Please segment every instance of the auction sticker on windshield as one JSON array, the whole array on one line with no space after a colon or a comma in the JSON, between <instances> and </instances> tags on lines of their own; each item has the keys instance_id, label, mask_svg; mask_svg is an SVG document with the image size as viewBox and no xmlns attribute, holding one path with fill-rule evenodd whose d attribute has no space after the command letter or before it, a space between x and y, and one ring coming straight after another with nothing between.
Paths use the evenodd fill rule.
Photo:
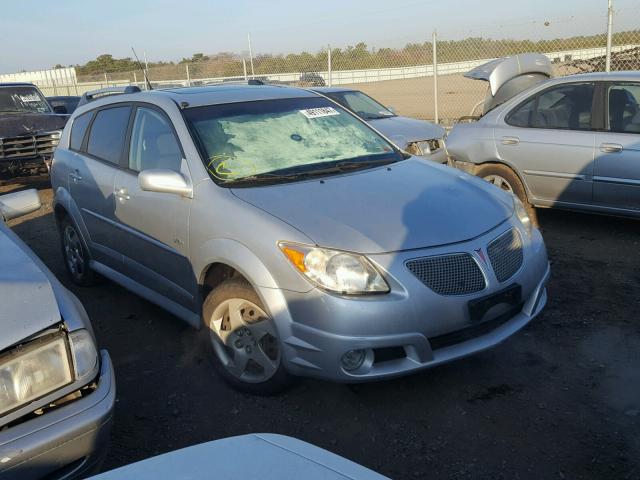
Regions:
<instances>
[{"instance_id":1,"label":"auction sticker on windshield","mask_svg":"<svg viewBox=\"0 0 640 480\"><path fill-rule=\"evenodd\" d=\"M340 115L340 113L332 107L318 107L320 108L315 108L299 110L299 112L303 114L306 118L311 119L330 116Z\"/></svg>"}]
</instances>

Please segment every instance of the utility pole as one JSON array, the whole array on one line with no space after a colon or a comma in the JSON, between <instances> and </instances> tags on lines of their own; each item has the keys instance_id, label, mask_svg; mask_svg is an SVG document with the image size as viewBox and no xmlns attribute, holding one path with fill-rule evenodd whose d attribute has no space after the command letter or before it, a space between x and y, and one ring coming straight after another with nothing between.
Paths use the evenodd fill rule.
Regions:
<instances>
[{"instance_id":1,"label":"utility pole","mask_svg":"<svg viewBox=\"0 0 640 480\"><path fill-rule=\"evenodd\" d=\"M249 50L250 61L251 73L253 79L255 76L254 67L253 56L251 38L250 33L247 34Z\"/></svg>"},{"instance_id":2,"label":"utility pole","mask_svg":"<svg viewBox=\"0 0 640 480\"><path fill-rule=\"evenodd\" d=\"M613 14L613 9L612 0L608 0L608 16L607 33L606 56L606 66L605 68L606 72L610 72L611 64L611 52L612 36Z\"/></svg>"},{"instance_id":3,"label":"utility pole","mask_svg":"<svg viewBox=\"0 0 640 480\"><path fill-rule=\"evenodd\" d=\"M328 57L328 86L332 88L332 56L331 47L332 46L328 45L328 51L327 49Z\"/></svg>"}]
</instances>

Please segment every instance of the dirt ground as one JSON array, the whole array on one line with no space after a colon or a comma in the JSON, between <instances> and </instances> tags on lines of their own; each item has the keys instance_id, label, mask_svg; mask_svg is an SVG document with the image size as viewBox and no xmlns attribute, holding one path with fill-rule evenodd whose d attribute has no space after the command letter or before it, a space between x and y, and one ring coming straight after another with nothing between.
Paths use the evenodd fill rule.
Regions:
<instances>
[{"instance_id":1,"label":"dirt ground","mask_svg":"<svg viewBox=\"0 0 640 480\"><path fill-rule=\"evenodd\" d=\"M385 105L393 108L398 114L411 117L430 120L434 120L434 90L432 77L426 77L346 85L345 87L359 89ZM443 75L438 78L439 104L439 115L440 123L444 125L451 125L453 121L463 116L470 115L475 105L484 99L488 83L482 81L467 79L460 75Z\"/></svg>"},{"instance_id":2,"label":"dirt ground","mask_svg":"<svg viewBox=\"0 0 640 480\"><path fill-rule=\"evenodd\" d=\"M72 287L65 274L50 207L51 189L43 188L40 193L46 208L13 224L15 230L82 301L91 317L102 349L107 348L114 362L118 389L116 416L106 470L167 451L215 439L252 432L271 432L295 436L365 465L395 479L640 479L640 221L556 211L540 211L540 218L553 267L547 310L523 331L496 348L464 360L398 380L351 387L303 379L288 393L272 398L251 397L231 390L213 373L196 332L171 315L110 282L91 288Z\"/></svg>"}]
</instances>

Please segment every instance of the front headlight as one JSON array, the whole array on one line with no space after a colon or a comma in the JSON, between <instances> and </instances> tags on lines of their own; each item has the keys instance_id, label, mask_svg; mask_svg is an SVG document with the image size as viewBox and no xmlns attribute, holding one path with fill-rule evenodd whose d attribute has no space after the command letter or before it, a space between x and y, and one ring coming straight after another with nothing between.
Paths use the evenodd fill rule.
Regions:
<instances>
[{"instance_id":1,"label":"front headlight","mask_svg":"<svg viewBox=\"0 0 640 480\"><path fill-rule=\"evenodd\" d=\"M524 205L517 196L513 195L515 212L518 218L523 226L529 237L531 237L532 233L533 227L531 220Z\"/></svg>"},{"instance_id":2,"label":"front headlight","mask_svg":"<svg viewBox=\"0 0 640 480\"><path fill-rule=\"evenodd\" d=\"M0 416L21 406L42 397L86 376L94 370L98 360L97 351L92 338L86 330L80 330L70 334L67 342L67 335L62 332L44 336L21 346L0 357Z\"/></svg>"},{"instance_id":3,"label":"front headlight","mask_svg":"<svg viewBox=\"0 0 640 480\"><path fill-rule=\"evenodd\" d=\"M280 242L279 247L294 267L314 283L323 288L332 292L350 295L373 293L386 293L390 290L388 284L369 260L364 256L356 254L304 245Z\"/></svg>"}]
</instances>

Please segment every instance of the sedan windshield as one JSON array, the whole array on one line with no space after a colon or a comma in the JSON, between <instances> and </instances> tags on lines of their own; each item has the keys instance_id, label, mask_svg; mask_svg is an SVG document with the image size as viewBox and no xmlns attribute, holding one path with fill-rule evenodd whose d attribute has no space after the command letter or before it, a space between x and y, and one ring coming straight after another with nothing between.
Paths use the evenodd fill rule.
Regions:
<instances>
[{"instance_id":1,"label":"sedan windshield","mask_svg":"<svg viewBox=\"0 0 640 480\"><path fill-rule=\"evenodd\" d=\"M27 86L17 86L15 87L0 87L0 113L50 113L51 109L46 101L42 96L37 89Z\"/></svg>"},{"instance_id":2,"label":"sedan windshield","mask_svg":"<svg viewBox=\"0 0 640 480\"><path fill-rule=\"evenodd\" d=\"M189 108L184 111L187 120L203 154L208 171L214 179L224 182L255 181L288 181L306 176L332 174L355 168L365 168L402 159L403 155L384 139L348 112L324 98L314 97L257 101Z\"/></svg>"},{"instance_id":3,"label":"sedan windshield","mask_svg":"<svg viewBox=\"0 0 640 480\"><path fill-rule=\"evenodd\" d=\"M395 116L395 114L378 102L361 92L357 91L345 91L343 92L336 92L328 93L327 96L349 109L365 120L370 120L391 117Z\"/></svg>"}]
</instances>

